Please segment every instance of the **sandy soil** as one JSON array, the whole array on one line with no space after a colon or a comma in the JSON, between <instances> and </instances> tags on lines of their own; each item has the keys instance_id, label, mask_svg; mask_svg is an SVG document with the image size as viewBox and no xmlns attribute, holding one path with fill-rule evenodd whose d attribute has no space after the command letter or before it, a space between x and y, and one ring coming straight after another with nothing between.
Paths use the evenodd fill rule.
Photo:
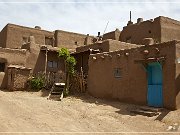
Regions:
<instances>
[{"instance_id":1,"label":"sandy soil","mask_svg":"<svg viewBox=\"0 0 180 135\"><path fill-rule=\"evenodd\" d=\"M130 110L138 106L125 104L115 101L108 101L94 98L87 95L75 96L71 96L60 101L47 100L47 94L43 92L6 92L0 91L0 134L4 134L8 132L17 132L18 134L22 134L30 132L42 132L35 134L40 134L43 132L47 132L48 134L52 134L48 132L57 132L72 133L84 134L84 132L97 132L92 134L102 133L111 134L110 133L114 134L118 132L167 132L166 130L168 126L174 123L180 123L180 110L170 112L166 111L160 116L149 117L145 116L137 115L130 113Z\"/></svg>"}]
</instances>

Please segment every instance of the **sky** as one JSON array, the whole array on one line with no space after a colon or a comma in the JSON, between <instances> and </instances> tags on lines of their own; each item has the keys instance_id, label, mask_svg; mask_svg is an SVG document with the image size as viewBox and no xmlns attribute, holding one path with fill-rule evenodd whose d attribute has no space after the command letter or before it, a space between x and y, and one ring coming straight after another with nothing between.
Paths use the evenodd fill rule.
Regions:
<instances>
[{"instance_id":1,"label":"sky","mask_svg":"<svg viewBox=\"0 0 180 135\"><path fill-rule=\"evenodd\" d=\"M84 34L97 35L98 32L105 33L115 30L117 28L121 30L123 29L123 26L126 26L129 19L129 12L132 11L132 20L135 24L138 18L142 18L146 20L152 19L159 16L164 16L172 18L176 20L180 20L180 1L176 0L114 0L60 0L13 0L0 0L0 29L2 29L7 23L11 23L29 27L39 26L43 29L48 31L61 30L69 31ZM108 23L107 29L105 30L107 23Z\"/></svg>"}]
</instances>

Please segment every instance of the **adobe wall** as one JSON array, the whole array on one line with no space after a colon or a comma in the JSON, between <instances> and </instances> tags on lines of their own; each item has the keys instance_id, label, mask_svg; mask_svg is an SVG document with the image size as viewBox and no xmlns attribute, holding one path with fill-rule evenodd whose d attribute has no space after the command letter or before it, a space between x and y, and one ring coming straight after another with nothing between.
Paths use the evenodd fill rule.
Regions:
<instances>
[{"instance_id":1,"label":"adobe wall","mask_svg":"<svg viewBox=\"0 0 180 135\"><path fill-rule=\"evenodd\" d=\"M165 56L166 60L163 66L163 99L164 107L172 109L176 108L175 103L175 46L175 41L171 42L160 44L149 46L143 46L139 48L135 48L124 50L117 51L104 54L102 53L100 54L90 55L89 61L88 84L88 92L95 97L112 99L117 99L121 101L136 104L147 105L147 73L144 67L140 63L136 63L133 61L146 58L155 57ZM122 73L122 78L114 78L114 68L120 68ZM149 52L148 56L144 56L143 52L146 48ZM159 48L161 54L156 54L156 48ZM129 56L124 54L129 53Z\"/></svg>"},{"instance_id":2,"label":"adobe wall","mask_svg":"<svg viewBox=\"0 0 180 135\"><path fill-rule=\"evenodd\" d=\"M33 73L37 73L43 71L44 73L45 69L46 57L46 52L41 50L40 47L40 45L33 43L31 43L30 46L30 53L28 50L27 54L26 63L26 67L31 68ZM48 68L48 64L47 67L46 71L49 72L55 72L64 71L64 61L60 58L58 57L58 53L53 51L54 52L48 51L47 56L47 61L54 61L58 62L58 68L54 69L56 68Z\"/></svg>"},{"instance_id":3,"label":"adobe wall","mask_svg":"<svg viewBox=\"0 0 180 135\"><path fill-rule=\"evenodd\" d=\"M173 19L171 19L167 17L160 17L161 31L161 42L165 42L173 40L180 40L180 22Z\"/></svg>"},{"instance_id":4,"label":"adobe wall","mask_svg":"<svg viewBox=\"0 0 180 135\"><path fill-rule=\"evenodd\" d=\"M127 49L139 47L140 45L131 44L123 42L122 42L115 40L107 39L109 40L105 40L101 42L90 45L80 47L76 48L76 53L72 55L76 58L77 63L76 65L76 69L77 71L81 71L81 67L83 67L83 70L87 75L88 71L88 61L90 53L90 50L88 49L92 49L97 50L98 48L101 53L104 52L116 51L120 49Z\"/></svg>"},{"instance_id":5,"label":"adobe wall","mask_svg":"<svg viewBox=\"0 0 180 135\"><path fill-rule=\"evenodd\" d=\"M119 40L120 36L120 32L121 33L119 29L115 29L117 30L107 33L106 32L103 36L103 40L109 39L118 40Z\"/></svg>"},{"instance_id":6,"label":"adobe wall","mask_svg":"<svg viewBox=\"0 0 180 135\"><path fill-rule=\"evenodd\" d=\"M0 35L0 47L1 47L5 48L6 44L7 34L7 27L5 27L1 30Z\"/></svg>"},{"instance_id":7,"label":"adobe wall","mask_svg":"<svg viewBox=\"0 0 180 135\"><path fill-rule=\"evenodd\" d=\"M160 17L158 17L154 19L154 22L153 20L149 20L138 23L128 25L128 26L123 27L123 31L122 29L120 36L120 41L125 42L127 42L135 44L143 44L143 39L146 38L152 38L154 39L156 43L160 43L161 41L161 36Z\"/></svg>"},{"instance_id":8,"label":"adobe wall","mask_svg":"<svg viewBox=\"0 0 180 135\"><path fill-rule=\"evenodd\" d=\"M131 44L129 43L119 41L115 40L108 40L109 42L109 51L116 51L120 49L125 49L136 48L142 46L142 45Z\"/></svg>"},{"instance_id":9,"label":"adobe wall","mask_svg":"<svg viewBox=\"0 0 180 135\"><path fill-rule=\"evenodd\" d=\"M178 42L176 46L176 61L175 59L176 67L176 79L175 77L176 81L175 79L176 89L176 101L177 109L180 108L180 42Z\"/></svg>"},{"instance_id":10,"label":"adobe wall","mask_svg":"<svg viewBox=\"0 0 180 135\"><path fill-rule=\"evenodd\" d=\"M7 35L6 48L21 48L21 47L23 44L23 37L27 37L34 36L36 41L35 43L38 44L43 44L44 46L45 42L45 37L53 37L55 33L43 30L36 29L34 28L30 28L22 26L20 26L12 24L9 24L5 27L7 27Z\"/></svg>"},{"instance_id":11,"label":"adobe wall","mask_svg":"<svg viewBox=\"0 0 180 135\"><path fill-rule=\"evenodd\" d=\"M76 49L76 53L84 52L90 50L88 49L92 49L97 50L98 49L102 52L109 52L109 40L106 40L102 42L99 42L89 45L78 47Z\"/></svg>"},{"instance_id":12,"label":"adobe wall","mask_svg":"<svg viewBox=\"0 0 180 135\"><path fill-rule=\"evenodd\" d=\"M75 49L76 47L85 45L87 41L89 42L86 44L91 44L93 41L93 37L89 36L88 37L88 41L87 38L86 40L87 35L85 35L77 33L69 32L60 30L56 30L55 33L55 46L63 48L61 47L64 47L70 49Z\"/></svg>"},{"instance_id":13,"label":"adobe wall","mask_svg":"<svg viewBox=\"0 0 180 135\"><path fill-rule=\"evenodd\" d=\"M7 85L7 66L12 64L13 66L13 64L16 65L20 65L25 66L26 62L26 55L27 51L26 50L14 49L0 48L0 58L4 59L8 62L5 63L5 72L0 72L0 86L1 88L5 88Z\"/></svg>"},{"instance_id":14,"label":"adobe wall","mask_svg":"<svg viewBox=\"0 0 180 135\"><path fill-rule=\"evenodd\" d=\"M8 84L7 86L9 90L23 90L27 88L27 81L29 77L30 71L30 69L26 69L18 68L12 67L14 68L8 68Z\"/></svg>"}]
</instances>

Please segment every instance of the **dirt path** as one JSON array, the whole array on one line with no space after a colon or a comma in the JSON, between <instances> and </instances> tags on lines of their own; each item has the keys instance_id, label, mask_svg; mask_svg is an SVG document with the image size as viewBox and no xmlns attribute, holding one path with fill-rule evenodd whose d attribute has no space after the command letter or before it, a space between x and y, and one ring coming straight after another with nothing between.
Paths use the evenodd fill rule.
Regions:
<instances>
[{"instance_id":1,"label":"dirt path","mask_svg":"<svg viewBox=\"0 0 180 135\"><path fill-rule=\"evenodd\" d=\"M88 96L70 97L66 98L62 101L57 101L47 100L46 97L41 97L41 92L6 92L0 91L0 132L162 132L166 131L168 125L175 122L180 121L180 117L179 119L172 117L180 115L180 111L170 112L162 121L156 120L157 116L153 117L149 117L138 115L135 116L128 111L135 106L131 105L125 104L118 102L110 101L106 101L94 98Z\"/></svg>"}]
</instances>

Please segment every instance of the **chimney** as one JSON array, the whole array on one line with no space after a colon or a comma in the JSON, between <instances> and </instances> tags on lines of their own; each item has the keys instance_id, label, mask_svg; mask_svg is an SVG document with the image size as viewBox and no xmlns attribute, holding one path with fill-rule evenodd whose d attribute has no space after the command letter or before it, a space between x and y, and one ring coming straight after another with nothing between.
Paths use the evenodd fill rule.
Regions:
<instances>
[{"instance_id":1,"label":"chimney","mask_svg":"<svg viewBox=\"0 0 180 135\"><path fill-rule=\"evenodd\" d=\"M39 26L35 26L35 29L37 29L41 30L41 27Z\"/></svg>"},{"instance_id":2,"label":"chimney","mask_svg":"<svg viewBox=\"0 0 180 135\"><path fill-rule=\"evenodd\" d=\"M98 38L100 36L100 32L98 32Z\"/></svg>"},{"instance_id":3,"label":"chimney","mask_svg":"<svg viewBox=\"0 0 180 135\"><path fill-rule=\"evenodd\" d=\"M138 24L142 22L143 22L143 18L138 18L137 21Z\"/></svg>"}]
</instances>

